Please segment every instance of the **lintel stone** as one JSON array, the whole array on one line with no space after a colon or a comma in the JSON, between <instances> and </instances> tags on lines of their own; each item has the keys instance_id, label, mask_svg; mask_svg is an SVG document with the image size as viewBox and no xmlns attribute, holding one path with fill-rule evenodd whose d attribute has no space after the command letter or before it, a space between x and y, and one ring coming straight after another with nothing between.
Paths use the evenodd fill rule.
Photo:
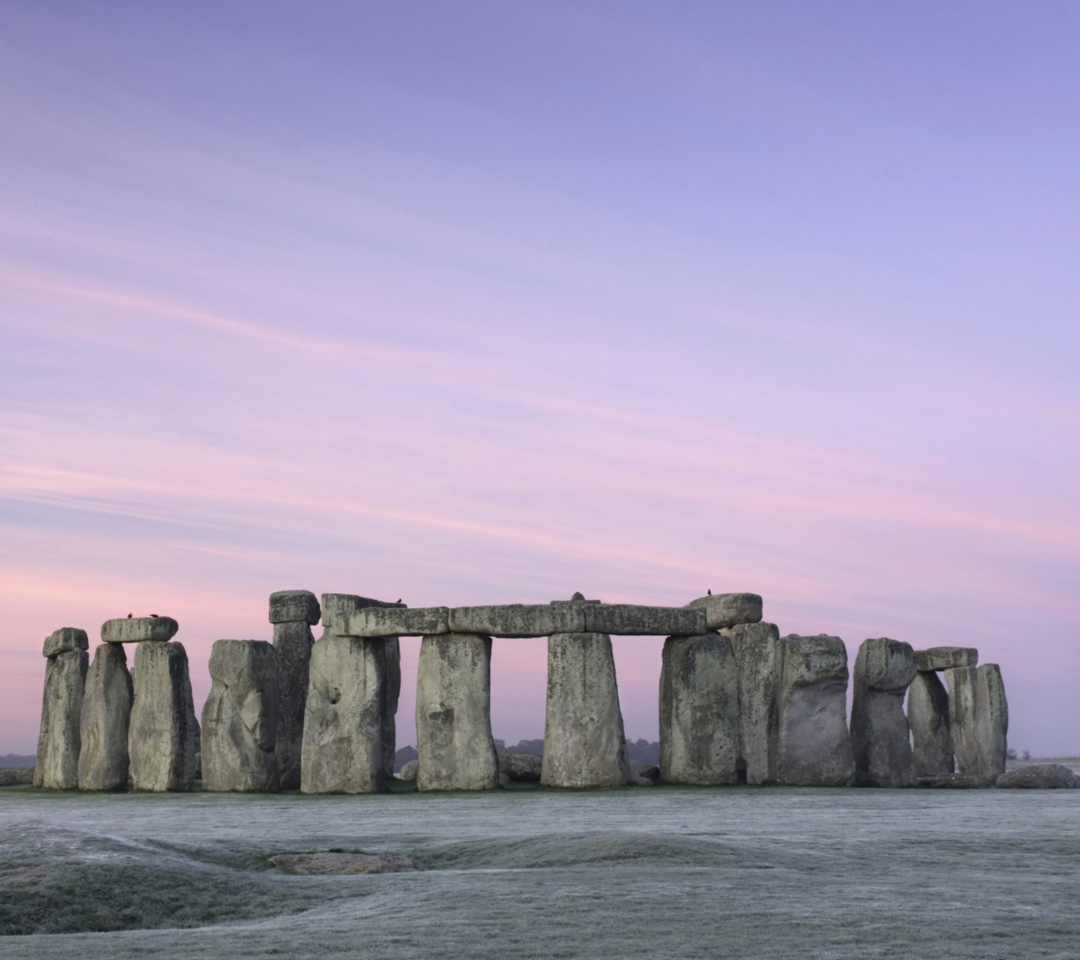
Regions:
<instances>
[{"instance_id":1,"label":"lintel stone","mask_svg":"<svg viewBox=\"0 0 1080 960\"><path fill-rule=\"evenodd\" d=\"M312 625L319 623L321 613L320 604L314 593L306 590L288 590L271 593L269 600L269 621L273 624L288 622L305 622Z\"/></svg>"},{"instance_id":2,"label":"lintel stone","mask_svg":"<svg viewBox=\"0 0 1080 960\"><path fill-rule=\"evenodd\" d=\"M707 629L719 629L746 623L755 623L762 620L763 610L762 596L750 593L730 593L705 596L692 601L686 606L695 608L699 607L705 609Z\"/></svg>"},{"instance_id":3,"label":"lintel stone","mask_svg":"<svg viewBox=\"0 0 1080 960\"><path fill-rule=\"evenodd\" d=\"M369 608L406 608L407 605L397 602L387 602L361 596L336 593L324 593L322 595L321 614L322 626L330 628L335 617L350 614L358 610Z\"/></svg>"},{"instance_id":4,"label":"lintel stone","mask_svg":"<svg viewBox=\"0 0 1080 960\"><path fill-rule=\"evenodd\" d=\"M169 641L178 632L178 623L172 617L153 617L129 618L108 620L101 626L101 638L103 642L122 643L131 643L151 641Z\"/></svg>"},{"instance_id":5,"label":"lintel stone","mask_svg":"<svg viewBox=\"0 0 1080 960\"><path fill-rule=\"evenodd\" d=\"M933 672L962 667L975 667L978 662L978 651L974 648L944 646L931 648L915 652L916 669L920 672Z\"/></svg>"},{"instance_id":6,"label":"lintel stone","mask_svg":"<svg viewBox=\"0 0 1080 960\"><path fill-rule=\"evenodd\" d=\"M704 609L691 607L671 608L618 604L589 604L583 606L585 617L585 633L626 635L685 636L697 636L706 633L706 615Z\"/></svg>"},{"instance_id":7,"label":"lintel stone","mask_svg":"<svg viewBox=\"0 0 1080 960\"><path fill-rule=\"evenodd\" d=\"M449 630L454 633L477 633L496 637L515 638L545 637L555 633L579 633L584 631L586 617L583 605L577 604L554 605L550 604L536 605L513 604L509 605L452 608L449 612Z\"/></svg>"},{"instance_id":8,"label":"lintel stone","mask_svg":"<svg viewBox=\"0 0 1080 960\"><path fill-rule=\"evenodd\" d=\"M400 636L423 636L449 633L449 609L445 607L411 608L396 607L365 607L333 616L330 627L337 636L371 637Z\"/></svg>"}]
</instances>

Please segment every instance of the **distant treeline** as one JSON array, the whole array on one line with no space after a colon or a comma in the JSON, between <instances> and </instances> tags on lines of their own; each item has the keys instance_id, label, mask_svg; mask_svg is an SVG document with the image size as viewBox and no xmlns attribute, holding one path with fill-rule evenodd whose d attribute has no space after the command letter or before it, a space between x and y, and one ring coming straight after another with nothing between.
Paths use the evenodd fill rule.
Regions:
<instances>
[{"instance_id":1,"label":"distant treeline","mask_svg":"<svg viewBox=\"0 0 1080 960\"><path fill-rule=\"evenodd\" d=\"M660 754L660 742L650 742L644 739L633 741L627 740L628 760L658 765ZM501 739L495 739L496 750L538 755L542 756L544 739L521 740L511 746ZM397 750L395 756L395 772L399 772L405 764L417 758L416 748L410 745Z\"/></svg>"},{"instance_id":2,"label":"distant treeline","mask_svg":"<svg viewBox=\"0 0 1080 960\"><path fill-rule=\"evenodd\" d=\"M32 755L22 755L8 754L0 756L0 768L19 767L35 766L36 762L36 757Z\"/></svg>"}]
</instances>

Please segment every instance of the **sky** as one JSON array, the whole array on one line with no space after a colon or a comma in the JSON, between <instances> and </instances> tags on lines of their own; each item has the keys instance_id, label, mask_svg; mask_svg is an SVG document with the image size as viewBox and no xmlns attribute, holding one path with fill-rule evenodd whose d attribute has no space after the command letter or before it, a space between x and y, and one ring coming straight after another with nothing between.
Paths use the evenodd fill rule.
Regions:
<instances>
[{"instance_id":1,"label":"sky","mask_svg":"<svg viewBox=\"0 0 1080 960\"><path fill-rule=\"evenodd\" d=\"M210 685L205 663L217 638L271 639L266 598L281 588L352 593L419 606L552 601L579 591L602 600L679 606L709 590L759 592L781 633L841 635L852 659L864 638L889 636L915 646L972 645L1003 670L1010 707L1010 746L1042 756L1080 753L1080 493L1080 132L1080 8L1067 2L693 3L56 2L0 2L0 752L33 752L40 718L43 637L62 625L86 628L95 646L104 619L155 612L178 619L199 709ZM546 641L495 640L492 668L493 734L509 741L543 735ZM656 738L660 638L614 639L627 736ZM415 742L413 685L419 640L404 639L399 744Z\"/></svg>"}]
</instances>

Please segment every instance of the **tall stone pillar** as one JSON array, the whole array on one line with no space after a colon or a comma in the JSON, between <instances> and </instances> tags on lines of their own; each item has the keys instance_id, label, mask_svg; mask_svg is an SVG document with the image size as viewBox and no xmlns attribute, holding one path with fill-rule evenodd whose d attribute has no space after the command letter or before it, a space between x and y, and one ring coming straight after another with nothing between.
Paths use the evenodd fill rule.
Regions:
<instances>
[{"instance_id":1,"label":"tall stone pillar","mask_svg":"<svg viewBox=\"0 0 1080 960\"><path fill-rule=\"evenodd\" d=\"M319 622L321 613L320 605L315 595L307 590L289 590L271 593L269 605L269 619L273 625L277 680L278 715L276 727L276 753L281 789L296 789L300 787L303 728L309 679L309 666L314 638L310 627Z\"/></svg>"},{"instance_id":2,"label":"tall stone pillar","mask_svg":"<svg viewBox=\"0 0 1080 960\"><path fill-rule=\"evenodd\" d=\"M957 773L963 777L981 778L979 741L977 725L977 666L964 666L945 670L944 675L949 691L949 716Z\"/></svg>"},{"instance_id":3,"label":"tall stone pillar","mask_svg":"<svg viewBox=\"0 0 1080 960\"><path fill-rule=\"evenodd\" d=\"M855 664L853 700L851 723L851 739L855 770L855 784L861 786L901 787L914 785L914 767L908 722L903 707L905 693L916 675L915 654L910 644L886 638L867 639L860 647Z\"/></svg>"},{"instance_id":4,"label":"tall stone pillar","mask_svg":"<svg viewBox=\"0 0 1080 960\"><path fill-rule=\"evenodd\" d=\"M979 754L980 776L992 785L1006 769L1007 749L1008 709L1000 667L996 664L983 664L977 667L976 698L976 722Z\"/></svg>"},{"instance_id":5,"label":"tall stone pillar","mask_svg":"<svg viewBox=\"0 0 1080 960\"><path fill-rule=\"evenodd\" d=\"M951 775L954 771L954 756L949 714L948 692L936 672L917 672L908 691L907 716L912 735L914 774L916 778L934 778Z\"/></svg>"},{"instance_id":6,"label":"tall stone pillar","mask_svg":"<svg viewBox=\"0 0 1080 960\"><path fill-rule=\"evenodd\" d=\"M738 668L730 639L716 632L694 637L669 637L664 643L660 687L660 778L663 782L704 785L738 783L740 744Z\"/></svg>"},{"instance_id":7,"label":"tall stone pillar","mask_svg":"<svg viewBox=\"0 0 1080 960\"><path fill-rule=\"evenodd\" d=\"M492 789L498 785L498 763L490 722L490 668L492 640L488 635L462 633L423 636L418 663L416 707L417 747L418 754L417 787L420 791Z\"/></svg>"},{"instance_id":8,"label":"tall stone pillar","mask_svg":"<svg viewBox=\"0 0 1080 960\"><path fill-rule=\"evenodd\" d=\"M721 631L730 638L738 671L740 728L740 768L747 784L773 783L777 778L776 746L778 734L777 695L782 663L782 647L777 626L771 623L757 622L734 625Z\"/></svg>"},{"instance_id":9,"label":"tall stone pillar","mask_svg":"<svg viewBox=\"0 0 1080 960\"><path fill-rule=\"evenodd\" d=\"M782 667L777 696L778 728L776 759L777 782L794 785L815 786L845 786L851 782L854 770L850 738L847 726L846 697L848 674L846 649L841 638L824 635L806 637L790 635L782 638Z\"/></svg>"},{"instance_id":10,"label":"tall stone pillar","mask_svg":"<svg viewBox=\"0 0 1080 960\"><path fill-rule=\"evenodd\" d=\"M541 783L548 786L579 788L625 786L630 776L610 635L602 633L565 633L550 635L548 642L548 677L544 748Z\"/></svg>"},{"instance_id":11,"label":"tall stone pillar","mask_svg":"<svg viewBox=\"0 0 1080 960\"><path fill-rule=\"evenodd\" d=\"M253 792L277 790L279 785L278 759L275 751L279 709L275 647L263 641L219 640L214 644L209 664L212 687L203 709L201 762L203 790Z\"/></svg>"},{"instance_id":12,"label":"tall stone pillar","mask_svg":"<svg viewBox=\"0 0 1080 960\"><path fill-rule=\"evenodd\" d=\"M44 642L43 655L47 658L40 731L33 785L50 789L75 789L78 785L78 771L81 739L80 722L88 660L88 640L85 630L67 627L54 632Z\"/></svg>"},{"instance_id":13,"label":"tall stone pillar","mask_svg":"<svg viewBox=\"0 0 1080 960\"><path fill-rule=\"evenodd\" d=\"M123 646L117 643L103 643L98 646L86 676L80 727L81 746L78 771L78 787L83 790L106 791L123 791L127 789L129 774L129 722L133 699L133 686Z\"/></svg>"},{"instance_id":14,"label":"tall stone pillar","mask_svg":"<svg viewBox=\"0 0 1080 960\"><path fill-rule=\"evenodd\" d=\"M305 793L345 793L349 794L381 792L385 787L384 713L387 701L384 638L364 638L333 635L328 626L322 638L312 648L303 735L301 789Z\"/></svg>"},{"instance_id":15,"label":"tall stone pillar","mask_svg":"<svg viewBox=\"0 0 1080 960\"><path fill-rule=\"evenodd\" d=\"M383 715L383 748L384 778L389 779L394 776L396 745L396 717L399 701L401 685L400 652L399 637L390 636L383 639L383 652L386 681L385 689L386 697Z\"/></svg>"}]
</instances>

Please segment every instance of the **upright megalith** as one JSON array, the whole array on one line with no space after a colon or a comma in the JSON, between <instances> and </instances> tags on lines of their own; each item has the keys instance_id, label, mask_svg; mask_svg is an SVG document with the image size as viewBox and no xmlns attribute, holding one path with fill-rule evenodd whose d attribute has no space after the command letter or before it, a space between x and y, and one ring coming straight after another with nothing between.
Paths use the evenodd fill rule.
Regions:
<instances>
[{"instance_id":1,"label":"upright megalith","mask_svg":"<svg viewBox=\"0 0 1080 960\"><path fill-rule=\"evenodd\" d=\"M977 778L981 777L979 741L977 725L977 703L978 675L976 666L963 666L947 669L943 671L948 690L949 706L949 720L955 759L956 773L963 777Z\"/></svg>"},{"instance_id":2,"label":"upright megalith","mask_svg":"<svg viewBox=\"0 0 1080 960\"><path fill-rule=\"evenodd\" d=\"M710 632L697 636L674 636L667 639L663 647L659 710L660 722L660 779L669 783L706 785L738 783L740 747L738 668L730 639L718 633Z\"/></svg>"},{"instance_id":3,"label":"upright megalith","mask_svg":"<svg viewBox=\"0 0 1080 960\"><path fill-rule=\"evenodd\" d=\"M915 779L937 778L951 775L954 771L954 752L949 716L949 704L948 693L937 673L933 671L919 671L908 688L907 717L912 736L912 748Z\"/></svg>"},{"instance_id":4,"label":"upright megalith","mask_svg":"<svg viewBox=\"0 0 1080 960\"><path fill-rule=\"evenodd\" d=\"M860 647L855 663L852 714L850 735L854 761L856 786L910 787L914 782L914 766L908 721L903 708L904 696L916 673L914 650L910 644L886 638L867 639Z\"/></svg>"},{"instance_id":5,"label":"upright megalith","mask_svg":"<svg viewBox=\"0 0 1080 960\"><path fill-rule=\"evenodd\" d=\"M33 785L52 789L73 789L77 787L80 749L80 723L85 681L88 665L88 639L85 630L66 627L52 633L44 642L43 653L47 660L42 706L41 723Z\"/></svg>"},{"instance_id":6,"label":"upright megalith","mask_svg":"<svg viewBox=\"0 0 1080 960\"><path fill-rule=\"evenodd\" d=\"M219 640L214 643L209 663L212 686L203 710L201 740L202 788L208 791L262 792L276 790L279 785L278 759L275 751L279 716L278 682L275 647L265 641L245 640Z\"/></svg>"},{"instance_id":7,"label":"upright megalith","mask_svg":"<svg viewBox=\"0 0 1080 960\"><path fill-rule=\"evenodd\" d=\"M83 790L106 791L123 791L127 789L129 773L129 722L133 699L133 686L124 647L117 643L103 643L96 648L94 658L86 675L80 726L81 745L78 770L78 787Z\"/></svg>"},{"instance_id":8,"label":"upright megalith","mask_svg":"<svg viewBox=\"0 0 1080 960\"><path fill-rule=\"evenodd\" d=\"M301 772L301 790L305 793L369 793L383 791L386 781L384 740L387 678L383 638L365 638L335 635L328 629L312 649L309 672L309 683L304 721Z\"/></svg>"},{"instance_id":9,"label":"upright megalith","mask_svg":"<svg viewBox=\"0 0 1080 960\"><path fill-rule=\"evenodd\" d=\"M396 715L399 702L401 686L400 651L399 637L389 635L382 640L382 654L384 661L384 670L386 679L383 715L383 749L384 777L389 780L394 774L396 747Z\"/></svg>"},{"instance_id":10,"label":"upright megalith","mask_svg":"<svg viewBox=\"0 0 1080 960\"><path fill-rule=\"evenodd\" d=\"M188 791L192 789L196 769L197 721L193 704L186 651L181 643L147 640L139 643L134 658L133 686L134 696L130 718L128 741L131 779L135 789L149 791Z\"/></svg>"},{"instance_id":11,"label":"upright megalith","mask_svg":"<svg viewBox=\"0 0 1080 960\"><path fill-rule=\"evenodd\" d=\"M808 637L789 635L782 639L782 663L777 695L778 730L775 756L776 782L794 785L815 786L846 786L852 781L853 760L846 713L846 694L848 678L847 655L843 641L838 637L822 635Z\"/></svg>"},{"instance_id":12,"label":"upright megalith","mask_svg":"<svg viewBox=\"0 0 1080 960\"><path fill-rule=\"evenodd\" d=\"M498 761L490 723L490 670L492 638L481 634L460 633L423 636L417 669L416 718L418 762L417 787L419 791L492 789L498 785Z\"/></svg>"},{"instance_id":13,"label":"upright megalith","mask_svg":"<svg viewBox=\"0 0 1080 960\"><path fill-rule=\"evenodd\" d=\"M548 639L548 674L544 748L541 783L548 786L577 788L590 787L616 787L626 785L630 774L610 636L605 633L555 633Z\"/></svg>"},{"instance_id":14,"label":"upright megalith","mask_svg":"<svg viewBox=\"0 0 1080 960\"><path fill-rule=\"evenodd\" d=\"M782 665L782 647L777 626L771 623L751 622L725 627L721 632L730 639L738 671L740 734L740 772L748 784L763 784L777 780L777 758L778 718L777 697Z\"/></svg>"},{"instance_id":15,"label":"upright megalith","mask_svg":"<svg viewBox=\"0 0 1080 960\"><path fill-rule=\"evenodd\" d=\"M980 776L989 783L995 783L998 777L1006 771L1008 717L1008 710L1003 681L999 665L991 663L976 667L976 726L979 754Z\"/></svg>"},{"instance_id":16,"label":"upright megalith","mask_svg":"<svg viewBox=\"0 0 1080 960\"><path fill-rule=\"evenodd\" d=\"M290 590L271 593L269 603L269 620L273 624L277 687L278 712L275 749L281 789L296 789L300 786L303 727L309 678L309 666L314 638L310 627L319 622L321 615L320 603L312 592L304 590Z\"/></svg>"}]
</instances>

